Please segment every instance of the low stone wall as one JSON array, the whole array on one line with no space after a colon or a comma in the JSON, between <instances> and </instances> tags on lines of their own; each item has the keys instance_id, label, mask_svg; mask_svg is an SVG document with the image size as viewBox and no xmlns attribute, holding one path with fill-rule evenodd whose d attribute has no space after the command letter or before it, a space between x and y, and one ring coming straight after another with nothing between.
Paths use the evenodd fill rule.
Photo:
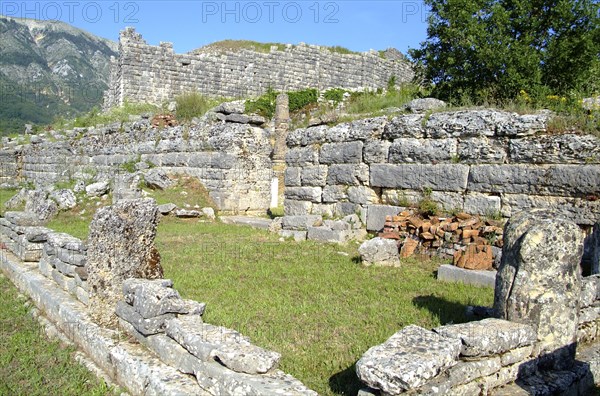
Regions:
<instances>
[{"instance_id":1,"label":"low stone wall","mask_svg":"<svg viewBox=\"0 0 600 396\"><path fill-rule=\"evenodd\" d=\"M119 175L125 176L134 165L140 170L154 167L167 173L188 175L197 178L206 188L219 210L230 212L264 211L269 207L272 170L270 155L272 150L269 133L255 124L253 119L243 116L243 102L240 109L222 110L227 113L212 112L191 126L159 127L153 126L150 119L143 118L133 122L96 127L74 129L58 133L53 131L32 137L31 144L16 146L5 137L4 147L0 152L0 181L10 179L12 183L31 182L43 186L59 182L81 183L80 190L95 182L112 181ZM233 122L225 118L240 114Z\"/></svg>"},{"instance_id":2,"label":"low stone wall","mask_svg":"<svg viewBox=\"0 0 600 396\"><path fill-rule=\"evenodd\" d=\"M249 339L234 330L208 324L202 320L205 304L181 298L170 280L127 279L123 284L123 293L115 308L121 328L148 349L137 350L134 360L120 348L128 349L127 345L113 345L116 334L111 330L97 326L84 311L89 304L89 294L87 262L87 247L80 239L39 226L39 219L29 212L6 212L4 218L0 218L0 232L8 249L32 264L25 270L33 274L24 275L26 282L14 275L23 271L17 259L1 254L2 266L14 282L28 292L52 322L69 338L88 354L90 358L111 377L135 395L148 394L141 384L150 382L148 376L177 372L177 376L170 375L170 383L153 385L159 394L198 395L219 395L228 394L251 395L275 394L298 395L317 395L295 378L277 369L280 355L251 344ZM45 288L46 282L40 282L40 275L60 290L68 293L69 297L58 295L53 288ZM151 362L155 354L161 361L160 367ZM63 302L55 307L55 298ZM124 364L122 359L129 359L130 363ZM116 353L121 357L108 358Z\"/></svg>"},{"instance_id":3,"label":"low stone wall","mask_svg":"<svg viewBox=\"0 0 600 396\"><path fill-rule=\"evenodd\" d=\"M591 372L591 363L574 360L576 349L597 339L600 320L600 278L597 274L581 280L579 266L583 249L583 235L574 223L547 212L535 211L531 213L524 212L510 219L505 229L506 243L496 281L494 309L480 309L498 317L465 323L440 326L430 331L417 326L411 325L399 331L382 344L369 349L357 363L356 368L359 378L373 389L368 393L385 395L412 394L468 395L505 394L534 394L539 395L562 394L587 394L599 371ZM508 389L499 389L510 384Z\"/></svg>"},{"instance_id":4,"label":"low stone wall","mask_svg":"<svg viewBox=\"0 0 600 396\"><path fill-rule=\"evenodd\" d=\"M316 216L335 217L358 213L369 231L381 231L387 215L394 216L406 209L406 204L416 204L425 197L434 201L445 210L508 217L519 211L532 208L557 209L575 223L590 226L600 219L600 139L590 135L567 134L555 135L545 133L549 115L545 113L525 115L492 110L470 110L437 113L400 115L390 120L385 117L365 119L333 126L319 126L291 131L287 138L285 185L285 216Z\"/></svg>"}]
</instances>

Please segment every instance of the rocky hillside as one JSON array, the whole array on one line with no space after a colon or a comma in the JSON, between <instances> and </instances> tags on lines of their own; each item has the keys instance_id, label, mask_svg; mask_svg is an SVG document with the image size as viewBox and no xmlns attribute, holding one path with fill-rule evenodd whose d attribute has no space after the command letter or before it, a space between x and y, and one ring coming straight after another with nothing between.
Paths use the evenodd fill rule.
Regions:
<instances>
[{"instance_id":1,"label":"rocky hillside","mask_svg":"<svg viewBox=\"0 0 600 396\"><path fill-rule=\"evenodd\" d=\"M0 17L0 134L23 131L25 123L43 125L51 122L57 116L71 116L101 104L103 91L107 88L109 73L110 56L116 56L117 43L93 35L62 22Z\"/></svg>"}]
</instances>

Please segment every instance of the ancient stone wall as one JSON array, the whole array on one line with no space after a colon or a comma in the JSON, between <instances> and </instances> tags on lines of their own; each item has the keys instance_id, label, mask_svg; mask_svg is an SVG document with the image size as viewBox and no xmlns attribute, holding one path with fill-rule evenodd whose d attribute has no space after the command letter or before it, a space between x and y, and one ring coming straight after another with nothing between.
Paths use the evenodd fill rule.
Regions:
<instances>
[{"instance_id":1,"label":"ancient stone wall","mask_svg":"<svg viewBox=\"0 0 600 396\"><path fill-rule=\"evenodd\" d=\"M434 201L444 210L491 216L510 217L518 211L531 208L555 208L576 224L589 226L600 220L600 139L590 135L546 133L548 114L521 115L496 110L470 110L434 113L430 115L416 114L399 115L390 120L385 117L371 118L333 126L319 126L290 131L287 138L288 151L286 155L285 192L283 228L302 239L318 224L322 224L320 217L341 217L357 213L370 231L380 231L384 225L386 215L395 216L411 204L416 205L425 198Z\"/></svg>"},{"instance_id":2,"label":"ancient stone wall","mask_svg":"<svg viewBox=\"0 0 600 396\"><path fill-rule=\"evenodd\" d=\"M194 125L158 128L151 125L150 119L141 119L135 122L88 128L79 128L61 133L49 133L44 136L35 136L31 144L14 147L9 146L0 151L0 179L14 185L27 181L46 186L60 181L64 182L81 183L85 186L98 181L113 181L116 175L130 172L124 164L152 167L174 174L184 174L195 177L205 186L219 210L237 212L264 210L269 207L272 170L270 157L272 149L267 131L252 124L211 119L216 113L212 113Z\"/></svg>"},{"instance_id":3,"label":"ancient stone wall","mask_svg":"<svg viewBox=\"0 0 600 396\"><path fill-rule=\"evenodd\" d=\"M112 62L109 88L105 95L104 108L123 105L125 100L161 104L183 93L196 92L215 97L250 97L262 94L270 87L276 90L287 91L314 88L321 90L337 87L348 89L370 89L385 88L391 77L395 76L397 83L411 81L414 73L409 63L403 60L386 59L375 52L356 54L339 54L318 46L301 44L296 46L289 45L283 50L272 49L268 53L246 50L231 52L201 51L182 54L175 54L171 43L162 43L158 46L148 45L134 29L129 28L120 33L119 57Z\"/></svg>"}]
</instances>

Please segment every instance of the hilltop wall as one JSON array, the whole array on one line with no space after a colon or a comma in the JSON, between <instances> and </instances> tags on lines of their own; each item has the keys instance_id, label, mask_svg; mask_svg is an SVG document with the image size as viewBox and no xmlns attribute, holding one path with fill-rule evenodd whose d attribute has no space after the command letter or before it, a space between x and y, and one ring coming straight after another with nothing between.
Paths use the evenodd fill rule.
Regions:
<instances>
[{"instance_id":1,"label":"hilltop wall","mask_svg":"<svg viewBox=\"0 0 600 396\"><path fill-rule=\"evenodd\" d=\"M391 77L395 75L397 83L411 81L414 73L409 63L403 60L384 59L376 52L356 54L340 54L323 47L302 44L295 46L288 45L282 52L273 47L269 53L246 50L231 52L208 51L183 54L176 54L171 43L162 43L158 46L148 45L132 27L121 32L119 46L119 56L112 64L109 88L105 94L104 108L122 105L124 101L160 104L181 94L196 91L208 96L233 98L258 96L270 88L281 91L289 91L315 87L320 90L336 87L348 89L370 89L385 88Z\"/></svg>"}]
</instances>

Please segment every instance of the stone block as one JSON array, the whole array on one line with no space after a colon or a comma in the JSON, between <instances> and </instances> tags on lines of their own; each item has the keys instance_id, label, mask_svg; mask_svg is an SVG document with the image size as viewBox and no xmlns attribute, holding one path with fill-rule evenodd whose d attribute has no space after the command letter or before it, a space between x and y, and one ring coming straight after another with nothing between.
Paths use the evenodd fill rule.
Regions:
<instances>
[{"instance_id":1,"label":"stone block","mask_svg":"<svg viewBox=\"0 0 600 396\"><path fill-rule=\"evenodd\" d=\"M304 215L302 216L284 216L282 220L282 226L284 230L291 230L306 231L309 227L313 227L318 226L322 224L322 217L318 215Z\"/></svg>"},{"instance_id":2,"label":"stone block","mask_svg":"<svg viewBox=\"0 0 600 396\"><path fill-rule=\"evenodd\" d=\"M486 136L491 137L495 135L499 124L506 124L510 123L513 116L511 113L501 111L484 109L485 110L469 110L434 113L426 120L425 127L427 136L435 138L456 137L477 137Z\"/></svg>"},{"instance_id":3,"label":"stone block","mask_svg":"<svg viewBox=\"0 0 600 396\"><path fill-rule=\"evenodd\" d=\"M362 263L367 266L371 265L380 266L400 266L398 243L394 240L387 239L376 237L366 241L361 244L358 250L361 256Z\"/></svg>"},{"instance_id":4,"label":"stone block","mask_svg":"<svg viewBox=\"0 0 600 396\"><path fill-rule=\"evenodd\" d=\"M452 386L454 386L468 383L478 378L485 377L497 372L502 368L500 357L493 357L476 361L462 361L448 369L448 380Z\"/></svg>"},{"instance_id":5,"label":"stone block","mask_svg":"<svg viewBox=\"0 0 600 396\"><path fill-rule=\"evenodd\" d=\"M395 164L416 163L427 163L448 162L457 155L457 142L455 138L436 139L398 138L394 140L389 149L389 163Z\"/></svg>"},{"instance_id":6,"label":"stone block","mask_svg":"<svg viewBox=\"0 0 600 396\"><path fill-rule=\"evenodd\" d=\"M284 183L286 187L300 187L302 184L301 177L302 167L291 167L291 166L286 168L284 175Z\"/></svg>"},{"instance_id":7,"label":"stone block","mask_svg":"<svg viewBox=\"0 0 600 396\"><path fill-rule=\"evenodd\" d=\"M4 216L11 224L18 226L42 226L43 222L39 219L37 215L31 212L9 212L4 212Z\"/></svg>"},{"instance_id":8,"label":"stone block","mask_svg":"<svg viewBox=\"0 0 600 396\"><path fill-rule=\"evenodd\" d=\"M564 134L550 135L534 136L522 139L511 139L509 142L510 157L511 163L524 163L529 164L533 163L554 164L577 163L581 164L600 163L600 138L592 135Z\"/></svg>"},{"instance_id":9,"label":"stone block","mask_svg":"<svg viewBox=\"0 0 600 396\"><path fill-rule=\"evenodd\" d=\"M474 138L459 139L457 150L458 159L461 163L470 164L502 164L506 162L508 157L507 150L507 142L501 139L482 137L472 137Z\"/></svg>"},{"instance_id":10,"label":"stone block","mask_svg":"<svg viewBox=\"0 0 600 396\"><path fill-rule=\"evenodd\" d=\"M75 251L62 248L56 248L56 255L58 259L68 264L76 266L81 267L85 266L86 260L86 256Z\"/></svg>"},{"instance_id":11,"label":"stone block","mask_svg":"<svg viewBox=\"0 0 600 396\"><path fill-rule=\"evenodd\" d=\"M348 230L335 230L325 226L321 226L319 227L308 227L307 235L307 239L321 242L340 243L345 243L348 238Z\"/></svg>"},{"instance_id":12,"label":"stone block","mask_svg":"<svg viewBox=\"0 0 600 396\"><path fill-rule=\"evenodd\" d=\"M583 251L583 234L578 226L553 212L541 210L534 210L513 215L504 228L504 242L502 258L496 281L494 308L501 318L515 322L531 325L537 333L541 353L546 353L556 369L570 367L574 358L581 291L581 277L579 267Z\"/></svg>"},{"instance_id":13,"label":"stone block","mask_svg":"<svg viewBox=\"0 0 600 396\"><path fill-rule=\"evenodd\" d=\"M513 349L533 344L536 340L536 335L534 330L531 326L519 323L515 323L500 319L493 318L489 318L478 321L460 324L442 326L434 329L435 332L443 336L460 340L462 344L461 355L471 357L491 356L509 351Z\"/></svg>"},{"instance_id":14,"label":"stone block","mask_svg":"<svg viewBox=\"0 0 600 396\"><path fill-rule=\"evenodd\" d=\"M520 194L551 195L568 196L594 194L600 194L600 165L536 165L513 164L509 165L472 165L469 177L468 187L469 191Z\"/></svg>"},{"instance_id":15,"label":"stone block","mask_svg":"<svg viewBox=\"0 0 600 396\"><path fill-rule=\"evenodd\" d=\"M302 201L307 201L315 203L319 203L322 202L322 187L287 187L284 192L285 197L286 199Z\"/></svg>"},{"instance_id":16,"label":"stone block","mask_svg":"<svg viewBox=\"0 0 600 396\"><path fill-rule=\"evenodd\" d=\"M337 143L327 143L322 145L319 154L319 160L321 164L327 164L362 163L362 155L363 143L359 141L355 142Z\"/></svg>"},{"instance_id":17,"label":"stone block","mask_svg":"<svg viewBox=\"0 0 600 396\"><path fill-rule=\"evenodd\" d=\"M456 364L461 348L460 340L447 338L414 325L410 325L399 331L382 344L371 348L364 354L356 364L356 369L359 379L370 387L378 389L389 394L398 394L404 391L420 387L443 371Z\"/></svg>"},{"instance_id":18,"label":"stone block","mask_svg":"<svg viewBox=\"0 0 600 396\"><path fill-rule=\"evenodd\" d=\"M498 196L492 196L479 193L467 193L464 197L464 204L463 208L464 212L469 214L488 215L494 215L500 212L501 208L501 198Z\"/></svg>"},{"instance_id":19,"label":"stone block","mask_svg":"<svg viewBox=\"0 0 600 396\"><path fill-rule=\"evenodd\" d=\"M331 218L336 216L336 204L334 203L325 203L321 204L313 204L312 208L310 213L314 215L319 215L323 217L327 217Z\"/></svg>"},{"instance_id":20,"label":"stone block","mask_svg":"<svg viewBox=\"0 0 600 396\"><path fill-rule=\"evenodd\" d=\"M410 137L415 138L421 138L425 137L425 130L423 126L424 115L420 114L405 114L393 118L385 127L383 137L385 139L391 140L399 138L406 138Z\"/></svg>"},{"instance_id":21,"label":"stone block","mask_svg":"<svg viewBox=\"0 0 600 396\"><path fill-rule=\"evenodd\" d=\"M122 319L128 322L139 332L145 336L164 332L165 326L165 320L172 319L176 316L173 314L166 314L150 317L152 318L145 318L141 315L131 306L123 301L119 301L116 306L115 311L116 315Z\"/></svg>"},{"instance_id":22,"label":"stone block","mask_svg":"<svg viewBox=\"0 0 600 396\"><path fill-rule=\"evenodd\" d=\"M284 238L293 238L296 242L305 241L307 238L307 231L284 230L283 231L282 229L279 233L280 236Z\"/></svg>"},{"instance_id":23,"label":"stone block","mask_svg":"<svg viewBox=\"0 0 600 396\"><path fill-rule=\"evenodd\" d=\"M369 184L369 167L365 164L334 164L329 167L327 178L327 185L346 185L355 186L363 184Z\"/></svg>"},{"instance_id":24,"label":"stone block","mask_svg":"<svg viewBox=\"0 0 600 396\"><path fill-rule=\"evenodd\" d=\"M380 202L380 198L374 190L366 186L352 186L347 189L348 200L353 203L362 205L369 204L376 204Z\"/></svg>"},{"instance_id":25,"label":"stone block","mask_svg":"<svg viewBox=\"0 0 600 396\"><path fill-rule=\"evenodd\" d=\"M296 147L288 150L285 155L285 160L287 165L291 167L302 167L307 166L314 165L318 164L318 151L310 147Z\"/></svg>"},{"instance_id":26,"label":"stone block","mask_svg":"<svg viewBox=\"0 0 600 396\"><path fill-rule=\"evenodd\" d=\"M284 199L284 212L285 216L301 216L311 214L311 210L313 206L312 202L304 201L300 201L288 199Z\"/></svg>"},{"instance_id":27,"label":"stone block","mask_svg":"<svg viewBox=\"0 0 600 396\"><path fill-rule=\"evenodd\" d=\"M426 187L440 191L448 191L463 192L467 187L467 181L469 174L469 166L458 164L405 164L401 165L387 164L373 164L370 168L370 185L373 187L379 187L397 189L405 189L420 190Z\"/></svg>"},{"instance_id":28,"label":"stone block","mask_svg":"<svg viewBox=\"0 0 600 396\"><path fill-rule=\"evenodd\" d=\"M49 233L53 231L45 227L25 227L24 232L25 238L26 236L27 241L35 243L39 243L47 241L48 232Z\"/></svg>"},{"instance_id":29,"label":"stone block","mask_svg":"<svg viewBox=\"0 0 600 396\"><path fill-rule=\"evenodd\" d=\"M595 274L590 276L582 278L582 284L580 302L580 308L585 308L591 306L597 300L600 295L600 274Z\"/></svg>"},{"instance_id":30,"label":"stone block","mask_svg":"<svg viewBox=\"0 0 600 396\"><path fill-rule=\"evenodd\" d=\"M388 159L389 149L391 145L391 142L382 140L369 140L364 143L363 152L363 159L366 164L379 163L387 163Z\"/></svg>"},{"instance_id":31,"label":"stone block","mask_svg":"<svg viewBox=\"0 0 600 396\"><path fill-rule=\"evenodd\" d=\"M159 213L163 215L167 215L177 208L178 207L174 204L172 203L168 203L166 204L158 205L158 209Z\"/></svg>"},{"instance_id":32,"label":"stone block","mask_svg":"<svg viewBox=\"0 0 600 396\"><path fill-rule=\"evenodd\" d=\"M301 182L302 186L313 186L324 187L326 184L327 175L328 167L325 165L317 165L319 166L305 167L301 169Z\"/></svg>"},{"instance_id":33,"label":"stone block","mask_svg":"<svg viewBox=\"0 0 600 396\"><path fill-rule=\"evenodd\" d=\"M480 286L491 287L495 286L496 271L478 270L468 270L448 264L443 264L438 268L437 279L441 281L456 282Z\"/></svg>"},{"instance_id":34,"label":"stone block","mask_svg":"<svg viewBox=\"0 0 600 396\"><path fill-rule=\"evenodd\" d=\"M386 216L394 216L399 214L404 208L399 206L377 205L367 205L366 223L366 227L368 231L379 231L383 228L385 221Z\"/></svg>"},{"instance_id":35,"label":"stone block","mask_svg":"<svg viewBox=\"0 0 600 396\"><path fill-rule=\"evenodd\" d=\"M156 317L169 313L188 313L186 305L176 290L171 287L172 283L170 280L148 280L132 278L123 281L123 292L125 296L125 301L133 306L133 309L145 319Z\"/></svg>"},{"instance_id":36,"label":"stone block","mask_svg":"<svg viewBox=\"0 0 600 396\"><path fill-rule=\"evenodd\" d=\"M502 366L511 365L523 361L528 360L532 353L535 348L531 345L513 349L504 353L500 357Z\"/></svg>"},{"instance_id":37,"label":"stone block","mask_svg":"<svg viewBox=\"0 0 600 396\"><path fill-rule=\"evenodd\" d=\"M509 217L523 210L540 209L546 209L558 212L565 218L578 224L585 225L591 225L600 220L600 200L594 201L589 201L585 199L569 197L545 196L541 195L521 194L508 194L504 193L501 198L501 212L504 217Z\"/></svg>"}]
</instances>

